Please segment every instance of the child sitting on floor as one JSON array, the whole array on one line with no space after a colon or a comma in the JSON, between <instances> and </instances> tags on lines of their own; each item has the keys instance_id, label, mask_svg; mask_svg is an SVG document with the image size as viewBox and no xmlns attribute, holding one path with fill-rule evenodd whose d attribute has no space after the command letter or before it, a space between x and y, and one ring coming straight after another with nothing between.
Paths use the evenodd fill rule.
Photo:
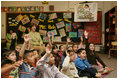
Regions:
<instances>
[{"instance_id":1,"label":"child sitting on floor","mask_svg":"<svg viewBox=\"0 0 118 79\"><path fill-rule=\"evenodd\" d=\"M78 73L80 77L87 76L88 78L92 78L95 77L93 78L99 77L97 78L101 77L101 74L97 72L97 70L91 66L88 62L86 58L86 53L85 49L82 48L77 51L77 56L78 56L75 60L74 62L76 67L78 71Z\"/></svg>"},{"instance_id":2,"label":"child sitting on floor","mask_svg":"<svg viewBox=\"0 0 118 79\"><path fill-rule=\"evenodd\" d=\"M54 64L55 64L55 59L53 55L52 53L51 55L52 50L52 46L51 44L49 48L46 48L46 53L42 53L42 55L43 57L37 62L37 69L40 71L42 79L43 78L68 78L66 75L62 74ZM50 40L49 41L50 43ZM43 56L43 55L44 55L45 56Z\"/></svg>"},{"instance_id":3,"label":"child sitting on floor","mask_svg":"<svg viewBox=\"0 0 118 79\"><path fill-rule=\"evenodd\" d=\"M18 74L18 68L22 63L24 61L20 60L22 61L17 61L16 63L16 55L15 50L9 50L11 51L3 52L3 55L1 59L2 59L1 64L1 77L4 78L18 78L19 77Z\"/></svg>"},{"instance_id":4,"label":"child sitting on floor","mask_svg":"<svg viewBox=\"0 0 118 79\"><path fill-rule=\"evenodd\" d=\"M73 50L75 53L75 59L77 56L77 50L81 48L83 48L83 37L81 35L81 41L79 45L76 43L75 42L72 46Z\"/></svg>"},{"instance_id":5,"label":"child sitting on floor","mask_svg":"<svg viewBox=\"0 0 118 79\"><path fill-rule=\"evenodd\" d=\"M60 45L59 48L59 55L61 59L63 54L65 50L65 49L64 45Z\"/></svg>"},{"instance_id":6,"label":"child sitting on floor","mask_svg":"<svg viewBox=\"0 0 118 79\"><path fill-rule=\"evenodd\" d=\"M34 55L33 50L25 50L26 49L26 45L27 45L30 39L29 35L25 35L24 38L25 41L28 41L23 43L25 43L24 49L25 51L26 52L22 52L19 56L22 60L23 58L23 63L19 68L19 77L22 78L34 78L38 76L36 75L39 75L36 68L34 68L32 64L34 63L35 59Z\"/></svg>"},{"instance_id":7,"label":"child sitting on floor","mask_svg":"<svg viewBox=\"0 0 118 79\"><path fill-rule=\"evenodd\" d=\"M25 37L24 40L25 41L20 51L20 48L19 50L19 54L18 52L19 56L18 58L16 56L16 51L14 50L9 51L4 53L3 55L2 62L2 70L1 73L2 71L2 76L3 78L7 77L18 78L19 77L18 72L18 67L22 64L23 60L22 62L22 56L24 55L22 55L24 52L26 45L26 43L30 40L26 38L28 37ZM18 59L19 60L17 63L16 60ZM6 73L7 71L7 75ZM17 49L17 51L18 51L18 50Z\"/></svg>"},{"instance_id":8,"label":"child sitting on floor","mask_svg":"<svg viewBox=\"0 0 118 79\"><path fill-rule=\"evenodd\" d=\"M63 53L61 60L60 67L60 71L62 69L62 65L64 60L66 56L66 52L68 49L68 43L72 41L69 39L71 38L67 37L67 42L65 47L65 51ZM73 46L69 47L71 48ZM69 49L71 50L73 49L71 49Z\"/></svg>"},{"instance_id":9,"label":"child sitting on floor","mask_svg":"<svg viewBox=\"0 0 118 79\"><path fill-rule=\"evenodd\" d=\"M75 61L75 55L73 54L75 54L72 50L68 50L66 53L66 59L65 57L62 67L62 71L61 69L62 73L63 73L69 77L72 78L78 78L79 76L78 77L78 72L76 68L74 63L72 62Z\"/></svg>"},{"instance_id":10,"label":"child sitting on floor","mask_svg":"<svg viewBox=\"0 0 118 79\"><path fill-rule=\"evenodd\" d=\"M16 56L17 59L15 60L18 61L19 59L19 54L21 50L21 48L18 44L15 48Z\"/></svg>"},{"instance_id":11,"label":"child sitting on floor","mask_svg":"<svg viewBox=\"0 0 118 79\"><path fill-rule=\"evenodd\" d=\"M33 65L36 69L36 64L39 59L39 52L38 54L37 50L33 50L34 55L35 59L35 63Z\"/></svg>"}]
</instances>

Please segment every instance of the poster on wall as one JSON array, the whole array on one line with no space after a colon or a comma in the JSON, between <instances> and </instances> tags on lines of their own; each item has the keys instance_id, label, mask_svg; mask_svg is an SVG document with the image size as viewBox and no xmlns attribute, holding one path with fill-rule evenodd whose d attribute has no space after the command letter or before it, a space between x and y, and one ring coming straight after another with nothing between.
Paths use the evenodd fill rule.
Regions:
<instances>
[{"instance_id":1,"label":"poster on wall","mask_svg":"<svg viewBox=\"0 0 118 79\"><path fill-rule=\"evenodd\" d=\"M77 22L90 22L97 21L97 3L86 3L84 4L76 4L75 6L75 10L74 21Z\"/></svg>"}]
</instances>

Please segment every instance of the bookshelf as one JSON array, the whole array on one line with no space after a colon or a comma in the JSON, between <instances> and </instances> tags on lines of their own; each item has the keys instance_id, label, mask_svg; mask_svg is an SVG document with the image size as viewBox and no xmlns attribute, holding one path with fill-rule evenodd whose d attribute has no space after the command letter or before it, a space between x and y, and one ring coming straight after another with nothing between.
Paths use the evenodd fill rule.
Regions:
<instances>
[{"instance_id":1,"label":"bookshelf","mask_svg":"<svg viewBox=\"0 0 118 79\"><path fill-rule=\"evenodd\" d=\"M109 52L109 48L113 47L111 46L111 42L117 41L117 6L114 7L105 13L105 42L106 52L108 53ZM117 52L117 51L116 50L116 52Z\"/></svg>"}]
</instances>

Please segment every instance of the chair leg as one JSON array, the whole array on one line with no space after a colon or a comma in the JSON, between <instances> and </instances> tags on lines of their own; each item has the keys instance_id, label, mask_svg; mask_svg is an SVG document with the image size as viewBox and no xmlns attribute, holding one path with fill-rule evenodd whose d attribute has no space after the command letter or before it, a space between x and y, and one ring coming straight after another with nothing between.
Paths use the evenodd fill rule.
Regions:
<instances>
[{"instance_id":1,"label":"chair leg","mask_svg":"<svg viewBox=\"0 0 118 79\"><path fill-rule=\"evenodd\" d=\"M110 55L110 48L109 51L108 58L112 57Z\"/></svg>"}]
</instances>

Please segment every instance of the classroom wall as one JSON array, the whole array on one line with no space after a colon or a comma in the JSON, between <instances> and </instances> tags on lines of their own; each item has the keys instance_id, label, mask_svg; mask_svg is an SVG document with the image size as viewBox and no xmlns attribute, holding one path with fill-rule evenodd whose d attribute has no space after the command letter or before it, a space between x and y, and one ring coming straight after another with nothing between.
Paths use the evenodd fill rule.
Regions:
<instances>
[{"instance_id":1,"label":"classroom wall","mask_svg":"<svg viewBox=\"0 0 118 79\"><path fill-rule=\"evenodd\" d=\"M49 11L49 5L54 5L54 10L57 11L74 11L74 5L81 2L82 1L48 1L48 5L42 5L41 1L1 1L1 6L3 7L18 6L43 6L44 7L44 11ZM98 10L101 11L102 11L102 45L97 45L96 47L96 51L99 51L100 50L100 46L104 46L104 13L111 9L113 7L117 5L117 1L91 1L94 2L98 3ZM1 16L1 20L3 20L1 23L2 28L3 28L2 32L5 32L1 34L1 36L4 40L5 36L4 37L6 30L5 31L6 28L6 24L5 20L6 22L6 17L5 12L1 12L2 18Z\"/></svg>"}]
</instances>

